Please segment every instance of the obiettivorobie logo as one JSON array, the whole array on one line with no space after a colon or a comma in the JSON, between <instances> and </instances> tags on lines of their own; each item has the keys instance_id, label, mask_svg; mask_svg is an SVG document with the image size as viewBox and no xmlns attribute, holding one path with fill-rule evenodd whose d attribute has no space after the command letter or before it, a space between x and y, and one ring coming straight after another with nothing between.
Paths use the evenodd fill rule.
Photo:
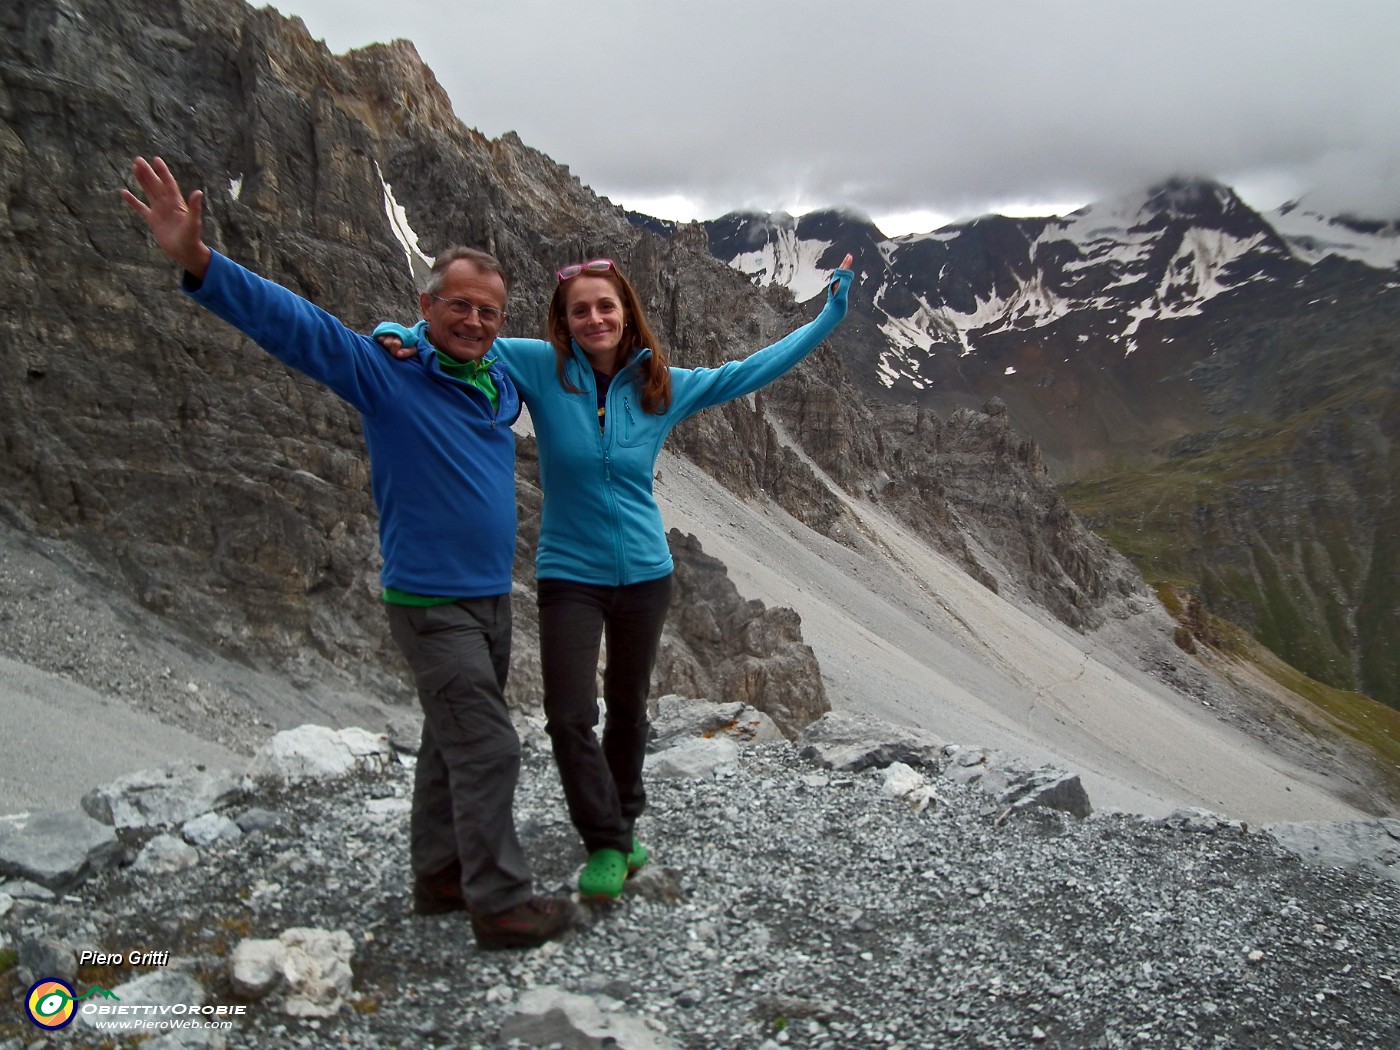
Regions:
<instances>
[{"instance_id":1,"label":"obiettivorobie logo","mask_svg":"<svg viewBox=\"0 0 1400 1050\"><path fill-rule=\"evenodd\" d=\"M120 1000L118 996L106 989L94 986L81 995L76 995L72 987L64 981L54 978L44 978L35 983L30 989L25 1004L26 1013L31 1022L38 1027L49 1030L60 1029L70 1024L76 1015L76 1003L91 996Z\"/></svg>"}]
</instances>

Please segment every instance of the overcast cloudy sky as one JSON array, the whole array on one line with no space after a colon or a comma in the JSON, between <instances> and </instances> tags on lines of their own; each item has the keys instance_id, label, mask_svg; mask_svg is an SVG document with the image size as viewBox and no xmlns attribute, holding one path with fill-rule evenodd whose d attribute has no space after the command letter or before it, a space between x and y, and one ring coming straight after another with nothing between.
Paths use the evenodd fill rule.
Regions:
<instances>
[{"instance_id":1,"label":"overcast cloudy sky","mask_svg":"<svg viewBox=\"0 0 1400 1050\"><path fill-rule=\"evenodd\" d=\"M920 231L986 211L1049 213L1181 174L1218 177L1263 209L1309 192L1309 202L1327 212L1400 219L1400 0L694 0L387 0L271 0L338 52L376 41L409 38L447 91L462 122L494 137L511 129L615 203L669 218L711 218L738 208L802 210L843 206L871 215L886 234Z\"/></svg>"}]
</instances>

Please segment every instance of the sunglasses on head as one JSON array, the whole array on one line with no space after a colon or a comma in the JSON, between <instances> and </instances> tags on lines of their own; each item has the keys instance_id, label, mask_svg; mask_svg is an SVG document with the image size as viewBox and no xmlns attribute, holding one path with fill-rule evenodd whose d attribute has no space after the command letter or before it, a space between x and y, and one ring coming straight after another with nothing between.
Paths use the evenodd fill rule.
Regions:
<instances>
[{"instance_id":1,"label":"sunglasses on head","mask_svg":"<svg viewBox=\"0 0 1400 1050\"><path fill-rule=\"evenodd\" d=\"M568 265L557 271L558 281L562 283L584 273L595 273L618 272L616 264L610 259L599 258L582 263Z\"/></svg>"}]
</instances>

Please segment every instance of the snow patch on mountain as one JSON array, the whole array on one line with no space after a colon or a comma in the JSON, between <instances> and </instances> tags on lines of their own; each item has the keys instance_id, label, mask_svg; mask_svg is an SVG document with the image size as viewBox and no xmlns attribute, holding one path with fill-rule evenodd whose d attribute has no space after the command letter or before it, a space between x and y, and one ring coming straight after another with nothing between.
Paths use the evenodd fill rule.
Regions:
<instances>
[{"instance_id":1,"label":"snow patch on mountain","mask_svg":"<svg viewBox=\"0 0 1400 1050\"><path fill-rule=\"evenodd\" d=\"M966 312L931 305L923 297L917 297L918 307L911 315L897 316L886 312L879 327L891 344L895 353L881 355L881 382L891 387L895 379L910 380L917 387L916 366L911 356L902 352L916 348L925 353L954 344L958 345L960 357L975 352L974 333L981 332L1025 331L1044 326L1070 313L1076 304L1055 294L1038 272L1028 279L1017 278L1017 289L1008 296L994 294L985 299L977 297L973 309ZM879 308L885 290L884 286L874 299Z\"/></svg>"},{"instance_id":2,"label":"snow patch on mountain","mask_svg":"<svg viewBox=\"0 0 1400 1050\"><path fill-rule=\"evenodd\" d=\"M883 243L882 248L887 245L893 250L896 246L914 244L924 241L948 242L955 240L961 235L962 227L958 224L927 233L906 235Z\"/></svg>"},{"instance_id":3,"label":"snow patch on mountain","mask_svg":"<svg viewBox=\"0 0 1400 1050\"><path fill-rule=\"evenodd\" d=\"M1017 290L1009 296L999 299L990 299L971 315L967 315L967 323L959 326L964 332L983 328L993 331L1027 330L1044 326L1069 313L1074 307L1073 302L1057 295L1047 283L1043 272L1038 270L1029 278L1016 275Z\"/></svg>"},{"instance_id":4,"label":"snow patch on mountain","mask_svg":"<svg viewBox=\"0 0 1400 1050\"><path fill-rule=\"evenodd\" d=\"M927 384L918 374L918 358L933 351L935 346L960 345L962 354L969 353L972 349L950 312L943 308L933 306L921 297L916 297L917 307L913 314L903 318L886 312L881 304L889 285L883 285L874 298L874 304L880 309L884 320L877 326L889 342L889 349L881 353L877 366L878 380L889 389L901 380L917 389L923 389Z\"/></svg>"},{"instance_id":5,"label":"snow patch on mountain","mask_svg":"<svg viewBox=\"0 0 1400 1050\"><path fill-rule=\"evenodd\" d=\"M384 178L376 162L375 167L382 188L385 211L393 234L405 252L410 274L415 272L414 264L415 260L424 266L431 268L433 260L421 250L418 236L409 223L405 209L398 202L391 187Z\"/></svg>"},{"instance_id":6,"label":"snow patch on mountain","mask_svg":"<svg viewBox=\"0 0 1400 1050\"><path fill-rule=\"evenodd\" d=\"M1239 282L1230 281L1226 273L1230 264L1259 247L1266 240L1262 233L1246 238L1240 238L1219 230L1193 227L1187 231L1152 297L1128 310L1130 320L1122 332L1125 356L1136 349L1136 335L1143 321L1177 319L1201 314L1204 302L1262 275L1253 274Z\"/></svg>"},{"instance_id":7,"label":"snow patch on mountain","mask_svg":"<svg viewBox=\"0 0 1400 1050\"><path fill-rule=\"evenodd\" d=\"M1141 276L1135 267L1146 262L1160 234L1134 228L1140 218L1140 209L1132 209L1116 202L1101 210L1096 207L1082 209L1058 223L1047 226L1035 243L1034 249L1038 250L1057 241L1067 241L1075 246L1082 258L1065 263L1064 270L1070 272L1107 265L1120 276L1111 287L1131 283Z\"/></svg>"},{"instance_id":8,"label":"snow patch on mountain","mask_svg":"<svg viewBox=\"0 0 1400 1050\"><path fill-rule=\"evenodd\" d=\"M787 287L798 301L806 301L821 292L830 276L830 268L819 268L817 262L832 245L830 241L805 240L798 237L796 230L791 228L773 228L770 237L760 249L741 254L730 261L730 265L754 278L759 285L777 284Z\"/></svg>"},{"instance_id":9,"label":"snow patch on mountain","mask_svg":"<svg viewBox=\"0 0 1400 1050\"><path fill-rule=\"evenodd\" d=\"M1360 231L1340 220L1305 210L1293 204L1287 204L1264 216L1285 240L1297 259L1314 264L1329 255L1350 259L1380 269L1400 268L1400 223L1394 222L1383 225L1374 233Z\"/></svg>"}]
</instances>

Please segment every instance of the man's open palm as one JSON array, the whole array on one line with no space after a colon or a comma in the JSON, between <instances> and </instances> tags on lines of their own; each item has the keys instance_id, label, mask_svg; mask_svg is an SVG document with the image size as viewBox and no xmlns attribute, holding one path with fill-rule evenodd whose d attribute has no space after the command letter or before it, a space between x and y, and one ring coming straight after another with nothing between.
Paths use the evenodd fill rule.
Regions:
<instances>
[{"instance_id":1,"label":"man's open palm","mask_svg":"<svg viewBox=\"0 0 1400 1050\"><path fill-rule=\"evenodd\" d=\"M139 156L133 163L132 170L135 180L146 197L146 201L125 189L121 191L123 199L147 224L161 249L174 261L196 277L202 279L209 263L210 250L202 240L202 191L196 190L185 199L176 180L163 160L157 156L151 164Z\"/></svg>"}]
</instances>

